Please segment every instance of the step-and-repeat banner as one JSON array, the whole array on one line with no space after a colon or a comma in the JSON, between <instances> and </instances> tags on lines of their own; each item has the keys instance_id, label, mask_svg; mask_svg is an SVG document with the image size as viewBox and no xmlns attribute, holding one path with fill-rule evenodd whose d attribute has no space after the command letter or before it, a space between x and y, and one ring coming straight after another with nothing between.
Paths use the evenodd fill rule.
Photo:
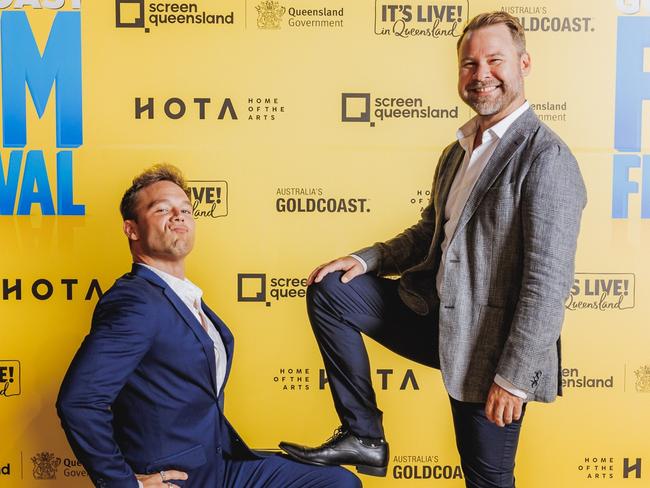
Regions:
<instances>
[{"instance_id":1,"label":"step-and-repeat banner","mask_svg":"<svg viewBox=\"0 0 650 488\"><path fill-rule=\"evenodd\" d=\"M575 282L568 300L563 335L565 396L552 405L530 404L523 430L516 473L519 485L527 488L630 487L650 484L650 344L648 286L650 279L650 113L650 2L637 0L437 0L433 1L351 0L0 0L1 115L0 244L0 487L89 486L90 481L65 440L53 407L60 382L90 323L95 302L131 264L118 210L119 199L133 176L156 161L180 166L190 180L198 243L188 262L188 277L204 289L207 302L225 319L237 338L234 370L227 391L227 414L252 447L273 449L281 439L318 444L338 425L322 363L305 312L305 278L315 265L394 235L416 221L427 199L438 154L472 113L456 95L456 41L468 17L495 8L517 15L525 28L534 69L526 82L527 96L539 116L570 145L579 162L590 194L579 241ZM385 479L363 477L367 487L464 486L455 445L448 401L438 371L406 361L368 340L373 376L391 448L390 471Z\"/></svg>"}]
</instances>

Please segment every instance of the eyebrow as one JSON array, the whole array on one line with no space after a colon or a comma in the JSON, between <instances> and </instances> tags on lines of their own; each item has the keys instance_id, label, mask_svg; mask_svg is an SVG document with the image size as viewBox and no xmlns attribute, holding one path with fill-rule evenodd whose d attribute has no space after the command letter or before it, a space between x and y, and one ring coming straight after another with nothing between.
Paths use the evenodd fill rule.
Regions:
<instances>
[{"instance_id":1,"label":"eyebrow","mask_svg":"<svg viewBox=\"0 0 650 488\"><path fill-rule=\"evenodd\" d=\"M147 209L150 209L157 205L162 203L166 203L170 205L172 204L170 200L168 199L159 199L151 202L147 207ZM190 200L186 200L181 203L181 205L184 205L191 206L191 203L188 201Z\"/></svg>"},{"instance_id":2,"label":"eyebrow","mask_svg":"<svg viewBox=\"0 0 650 488\"><path fill-rule=\"evenodd\" d=\"M497 56L504 56L504 53L500 52L496 52L488 54L485 57L489 58ZM462 59L459 61L463 62L469 60L473 60L477 58L467 56L469 57L460 58Z\"/></svg>"}]
</instances>

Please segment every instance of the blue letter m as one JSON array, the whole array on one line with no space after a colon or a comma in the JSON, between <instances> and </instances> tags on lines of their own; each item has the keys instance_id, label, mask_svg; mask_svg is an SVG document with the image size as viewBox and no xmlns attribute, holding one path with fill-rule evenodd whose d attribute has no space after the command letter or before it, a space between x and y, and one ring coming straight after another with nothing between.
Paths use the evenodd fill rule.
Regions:
<instances>
[{"instance_id":1,"label":"blue letter m","mask_svg":"<svg viewBox=\"0 0 650 488\"><path fill-rule=\"evenodd\" d=\"M4 147L21 148L26 146L26 84L29 88L38 116L43 116L52 87L56 80L56 145L61 148L77 148L83 143L82 116L81 33L79 12L60 12L56 14L43 55L41 56L25 12L3 12L0 23L2 48L3 128L3 137Z\"/></svg>"}]
</instances>

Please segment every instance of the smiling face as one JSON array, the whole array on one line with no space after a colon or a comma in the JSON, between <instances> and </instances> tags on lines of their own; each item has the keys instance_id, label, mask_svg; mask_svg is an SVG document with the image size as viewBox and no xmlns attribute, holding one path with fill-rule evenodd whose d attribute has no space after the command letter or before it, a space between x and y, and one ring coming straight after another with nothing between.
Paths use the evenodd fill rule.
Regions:
<instances>
[{"instance_id":1,"label":"smiling face","mask_svg":"<svg viewBox=\"0 0 650 488\"><path fill-rule=\"evenodd\" d=\"M178 262L183 260L193 248L195 232L195 223L191 204L189 198L179 186L170 181L159 181L139 190L136 197L135 214L137 218L124 220L124 231L131 243L131 251L136 261Z\"/></svg>"},{"instance_id":2,"label":"smiling face","mask_svg":"<svg viewBox=\"0 0 650 488\"><path fill-rule=\"evenodd\" d=\"M465 35L459 48L459 66L458 91L461 98L479 115L496 123L522 105L525 100L523 79L530 71L530 58L527 52L521 52L513 39L509 29L505 24L499 23L470 31Z\"/></svg>"}]
</instances>

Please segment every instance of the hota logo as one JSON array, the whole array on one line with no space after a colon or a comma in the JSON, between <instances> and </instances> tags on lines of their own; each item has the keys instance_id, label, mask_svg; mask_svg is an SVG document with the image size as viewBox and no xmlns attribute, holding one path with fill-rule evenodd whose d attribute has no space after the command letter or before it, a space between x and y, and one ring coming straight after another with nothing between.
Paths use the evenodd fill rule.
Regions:
<instances>
[{"instance_id":1,"label":"hota logo","mask_svg":"<svg viewBox=\"0 0 650 488\"><path fill-rule=\"evenodd\" d=\"M0 397L6 397L21 395L21 385L20 362L16 360L0 360Z\"/></svg>"},{"instance_id":2,"label":"hota logo","mask_svg":"<svg viewBox=\"0 0 650 488\"><path fill-rule=\"evenodd\" d=\"M237 290L238 296L238 302L255 302L264 303L268 308L272 304L271 299L275 302L288 299L302 298L306 297L307 278L291 277L282 277L278 278L274 277L267 279L267 275L263 273L239 273Z\"/></svg>"},{"instance_id":3,"label":"hota logo","mask_svg":"<svg viewBox=\"0 0 650 488\"><path fill-rule=\"evenodd\" d=\"M8 155L3 151L0 155L0 215L31 215L35 206L40 207L40 213L47 216L58 215L80 216L85 214L85 205L74 203L73 150L83 144L81 42L80 2L49 1L9 2L5 0L0 5L2 100L2 147L11 149ZM51 98L55 98L55 140L45 148L23 150L28 144L27 103L31 98L38 118L43 118ZM57 9L67 5L74 10L57 12L51 25L44 49L41 53L25 11L11 11L7 9L11 4L14 9L33 7L30 19L35 20L41 13L40 8ZM54 175L48 174L45 151L57 149ZM43 22L33 22L40 27Z\"/></svg>"},{"instance_id":4,"label":"hota logo","mask_svg":"<svg viewBox=\"0 0 650 488\"><path fill-rule=\"evenodd\" d=\"M188 25L234 25L234 12L222 13L210 12L200 8L198 4L193 2L177 2L173 1L159 2L145 2L145 0L115 0L116 28L137 28L144 29L144 32L149 33L151 29L163 26L175 26L188 27Z\"/></svg>"},{"instance_id":5,"label":"hota logo","mask_svg":"<svg viewBox=\"0 0 650 488\"><path fill-rule=\"evenodd\" d=\"M394 3L389 1L375 0L375 17L374 34L382 36L392 36L401 38L418 37L441 38L450 37L455 38L460 37L462 30L461 25L466 21L469 10L469 3L456 1L429 3Z\"/></svg>"},{"instance_id":6,"label":"hota logo","mask_svg":"<svg viewBox=\"0 0 650 488\"><path fill-rule=\"evenodd\" d=\"M458 118L458 107L442 108L424 104L423 99L418 97L378 97L372 98L370 93L342 93L341 102L341 122L362 122L374 127L376 119L382 122L393 120L401 121L403 119L423 119Z\"/></svg>"}]
</instances>

